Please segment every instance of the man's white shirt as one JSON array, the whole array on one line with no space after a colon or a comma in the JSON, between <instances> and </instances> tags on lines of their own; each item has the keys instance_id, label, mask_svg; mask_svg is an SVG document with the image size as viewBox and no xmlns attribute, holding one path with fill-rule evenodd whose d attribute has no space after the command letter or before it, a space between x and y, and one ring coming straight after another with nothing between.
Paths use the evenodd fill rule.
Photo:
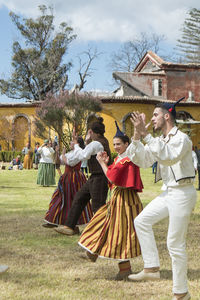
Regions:
<instances>
[{"instance_id":1,"label":"man's white shirt","mask_svg":"<svg viewBox=\"0 0 200 300\"><path fill-rule=\"evenodd\" d=\"M175 125L165 137L163 135L154 138L150 133L143 139L146 144L144 145L141 141L137 140L132 140L132 142L127 149L127 154L134 163L140 167L145 168L152 166L154 162L158 161L158 168L160 172L164 185L163 188L181 185L189 184L193 183L195 175L194 165L192 159L192 143L188 136L184 133L179 130Z\"/></svg>"}]
</instances>

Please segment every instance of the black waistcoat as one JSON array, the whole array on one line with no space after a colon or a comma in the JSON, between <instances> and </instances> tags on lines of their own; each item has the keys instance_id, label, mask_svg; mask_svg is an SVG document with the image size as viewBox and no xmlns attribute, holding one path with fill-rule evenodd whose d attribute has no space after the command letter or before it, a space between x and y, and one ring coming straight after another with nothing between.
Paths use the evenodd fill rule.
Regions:
<instances>
[{"instance_id":1,"label":"black waistcoat","mask_svg":"<svg viewBox=\"0 0 200 300\"><path fill-rule=\"evenodd\" d=\"M89 172L92 174L98 174L103 173L103 171L99 163L96 158L96 155L92 155L90 159L88 161ZM108 165L111 163L111 154L108 141L104 136L100 136L94 140L100 142L103 146L104 147L104 151L106 151L108 156L110 157Z\"/></svg>"}]
</instances>

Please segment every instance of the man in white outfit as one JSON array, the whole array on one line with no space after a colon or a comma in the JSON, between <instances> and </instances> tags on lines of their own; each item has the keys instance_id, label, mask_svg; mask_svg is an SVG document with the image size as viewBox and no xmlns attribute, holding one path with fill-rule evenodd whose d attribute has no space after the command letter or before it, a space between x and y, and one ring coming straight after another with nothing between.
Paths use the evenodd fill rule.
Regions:
<instances>
[{"instance_id":1,"label":"man in white outfit","mask_svg":"<svg viewBox=\"0 0 200 300\"><path fill-rule=\"evenodd\" d=\"M156 280L160 278L160 266L159 257L152 226L164 218L168 217L169 221L167 241L168 250L172 261L173 283L173 300L179 299L186 300L191 299L187 285L187 265L186 242L186 237L189 220L196 201L196 191L193 185L195 173L192 157L192 143L188 136L179 130L175 125L175 119L176 115L175 106L183 98L174 103L160 103L154 110L152 119L153 125L155 130L161 130L162 134L160 137L154 137L148 133L148 125L145 124L145 115L138 112L133 112L131 119L134 126L134 136L127 150L127 154L136 165L145 168L152 166L154 162L158 162L156 174L156 181L162 178L163 182L162 193L148 204L140 214L136 218L134 223L141 248L144 264L144 269L140 273L129 275L129 279L134 281L151 280ZM142 137L145 144L145 146L140 140Z\"/></svg>"}]
</instances>

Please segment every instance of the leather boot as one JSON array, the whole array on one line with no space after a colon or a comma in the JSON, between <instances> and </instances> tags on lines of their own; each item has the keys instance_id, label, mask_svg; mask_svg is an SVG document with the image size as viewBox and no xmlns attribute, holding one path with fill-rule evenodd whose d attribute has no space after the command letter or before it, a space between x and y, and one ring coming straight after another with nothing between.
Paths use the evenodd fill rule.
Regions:
<instances>
[{"instance_id":1,"label":"leather boot","mask_svg":"<svg viewBox=\"0 0 200 300\"><path fill-rule=\"evenodd\" d=\"M115 280L126 280L128 279L128 275L132 274L131 265L130 266L130 262L129 260L127 261L123 261L118 264L119 268L119 272L117 274L115 278Z\"/></svg>"}]
</instances>

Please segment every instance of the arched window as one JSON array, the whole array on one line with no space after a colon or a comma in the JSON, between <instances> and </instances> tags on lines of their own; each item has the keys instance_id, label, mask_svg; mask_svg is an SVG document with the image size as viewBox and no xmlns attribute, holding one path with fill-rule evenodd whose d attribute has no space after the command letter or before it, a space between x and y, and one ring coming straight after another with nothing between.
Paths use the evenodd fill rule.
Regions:
<instances>
[{"instance_id":1,"label":"arched window","mask_svg":"<svg viewBox=\"0 0 200 300\"><path fill-rule=\"evenodd\" d=\"M184 120L182 121L190 120L194 120L194 119L191 114L185 111L179 111L177 112L176 113L176 119L179 120Z\"/></svg>"},{"instance_id":2,"label":"arched window","mask_svg":"<svg viewBox=\"0 0 200 300\"><path fill-rule=\"evenodd\" d=\"M189 136L191 137L196 133L192 132L194 131L194 128L191 128L191 125L196 123L195 122L195 121L191 114L185 111L177 111L176 114L176 123L177 123L179 128Z\"/></svg>"},{"instance_id":3,"label":"arched window","mask_svg":"<svg viewBox=\"0 0 200 300\"><path fill-rule=\"evenodd\" d=\"M132 137L134 132L134 128L132 122L130 120L131 113L129 113L125 115L122 120L122 131L130 138Z\"/></svg>"}]
</instances>

